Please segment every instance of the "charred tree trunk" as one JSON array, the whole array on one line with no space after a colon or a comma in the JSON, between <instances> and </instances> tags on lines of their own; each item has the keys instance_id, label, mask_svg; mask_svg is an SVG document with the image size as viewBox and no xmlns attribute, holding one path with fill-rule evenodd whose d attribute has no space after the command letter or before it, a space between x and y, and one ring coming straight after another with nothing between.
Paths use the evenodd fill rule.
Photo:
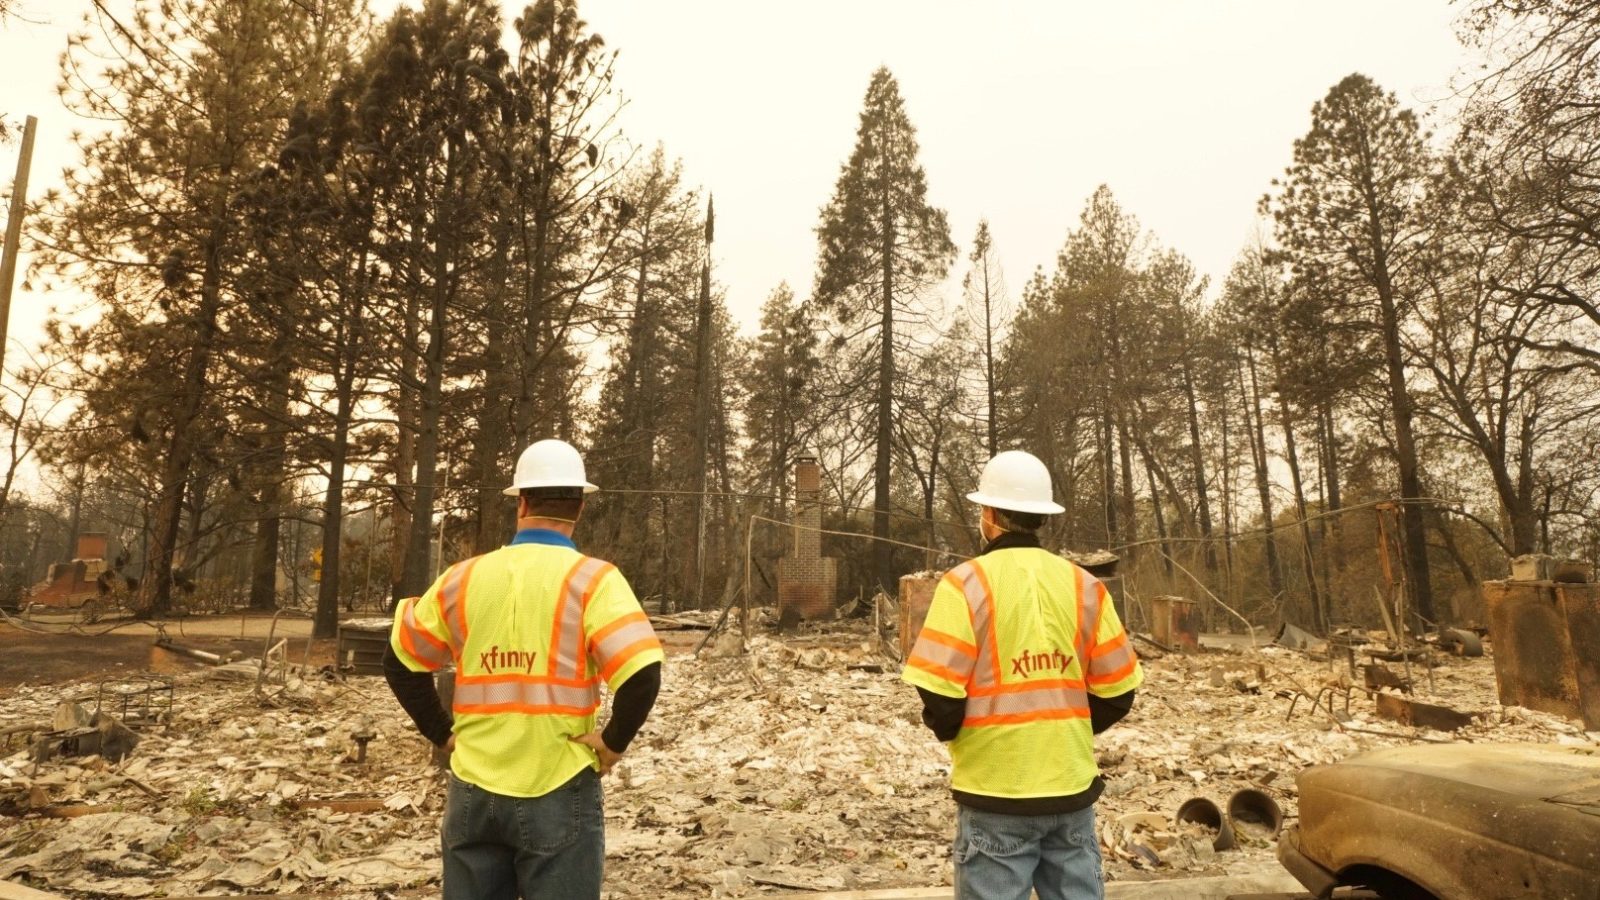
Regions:
<instances>
[{"instance_id":1,"label":"charred tree trunk","mask_svg":"<svg viewBox=\"0 0 1600 900\"><path fill-rule=\"evenodd\" d=\"M1392 406L1396 456L1400 484L1402 529L1407 580L1412 590L1415 612L1425 620L1438 622L1432 594L1426 543L1422 484L1413 428L1414 404L1405 379L1405 360L1400 338L1400 322L1395 289L1391 281L1387 253L1380 235L1374 235L1373 241L1375 285L1378 298L1386 374ZM1375 198L1369 191L1372 222L1380 221Z\"/></svg>"},{"instance_id":2,"label":"charred tree trunk","mask_svg":"<svg viewBox=\"0 0 1600 900\"><path fill-rule=\"evenodd\" d=\"M353 403L353 366L347 365L336 376L336 402L327 487L324 494L323 513L321 576L313 625L313 637L323 639L335 637L338 626L342 540L343 495L348 451L350 421Z\"/></svg>"},{"instance_id":3,"label":"charred tree trunk","mask_svg":"<svg viewBox=\"0 0 1600 900\"><path fill-rule=\"evenodd\" d=\"M422 595L431 580L429 569L433 513L436 500L437 462L442 414L443 372L445 357L446 320L453 292L456 237L451 224L456 214L456 194L460 149L453 140L448 146L443 189L432 219L434 226L434 251L429 308L428 345L423 356L423 375L416 446L417 466L416 488L402 586L404 596ZM440 569L444 565L440 546Z\"/></svg>"},{"instance_id":4,"label":"charred tree trunk","mask_svg":"<svg viewBox=\"0 0 1600 900\"><path fill-rule=\"evenodd\" d=\"M1099 453L1102 463L1102 478L1106 528L1106 547L1122 543L1121 539L1116 482L1116 466L1112 436L1114 432L1111 419L1111 414L1108 401L1101 401L1106 403L1104 414L1097 419L1097 440L1099 444Z\"/></svg>"},{"instance_id":5,"label":"charred tree trunk","mask_svg":"<svg viewBox=\"0 0 1600 900\"><path fill-rule=\"evenodd\" d=\"M1317 583L1316 568L1302 477L1298 456L1292 414L1288 403L1280 399L1279 408L1281 426L1284 434L1286 459L1290 471L1302 546L1302 560L1311 610L1311 624L1314 632L1326 634L1327 618Z\"/></svg>"},{"instance_id":6,"label":"charred tree trunk","mask_svg":"<svg viewBox=\"0 0 1600 900\"><path fill-rule=\"evenodd\" d=\"M487 330L482 368L483 390L478 427L473 436L471 470L477 483L475 490L476 528L473 539L474 553L488 553L502 544L512 526L513 508L501 492L501 485L510 483L505 460L514 456L510 400L517 393L510 363L510 336L507 329L491 326ZM486 318L491 321L511 321L510 304L506 302L509 263L511 223L503 217L497 224L494 249L486 282Z\"/></svg>"},{"instance_id":7,"label":"charred tree trunk","mask_svg":"<svg viewBox=\"0 0 1600 900\"><path fill-rule=\"evenodd\" d=\"M193 318L195 334L183 366L180 385L162 465L153 525L138 602L137 614L145 619L166 614L171 608L172 573L186 488L196 451L197 427L205 396L212 349L216 342L223 273L223 238L221 221L225 210L220 192L212 211L214 224L203 246L203 267L199 305Z\"/></svg>"},{"instance_id":8,"label":"charred tree trunk","mask_svg":"<svg viewBox=\"0 0 1600 900\"><path fill-rule=\"evenodd\" d=\"M276 607L276 581L279 559L283 485L287 460L286 424L289 417L289 381L292 376L293 358L290 351L290 323L280 323L278 334L271 343L272 368L264 404L268 411L265 418L261 464L255 476L262 486L256 508L257 524L252 551L252 572L249 605L252 609L267 610Z\"/></svg>"},{"instance_id":9,"label":"charred tree trunk","mask_svg":"<svg viewBox=\"0 0 1600 900\"><path fill-rule=\"evenodd\" d=\"M877 396L877 410L873 534L878 540L874 541L874 571L881 590L893 594L895 581L892 566L892 548L884 539L889 536L893 426L893 391L895 380L894 332L894 267L895 229L888 182L885 178L882 201L883 231L881 286L881 311Z\"/></svg>"},{"instance_id":10,"label":"charred tree trunk","mask_svg":"<svg viewBox=\"0 0 1600 900\"><path fill-rule=\"evenodd\" d=\"M1219 565L1215 546L1211 541L1213 529L1208 488L1202 451L1198 404L1190 361L1185 357L1182 372L1182 383L1187 409L1187 421L1190 438L1190 460L1195 487L1200 534L1203 539L1204 559L1208 573L1214 576Z\"/></svg>"},{"instance_id":11,"label":"charred tree trunk","mask_svg":"<svg viewBox=\"0 0 1600 900\"><path fill-rule=\"evenodd\" d=\"M1168 541L1168 536L1157 478L1154 467L1148 454L1145 454L1145 461L1154 521L1162 553L1164 569L1169 582L1175 581L1176 577L1172 555L1172 548Z\"/></svg>"},{"instance_id":12,"label":"charred tree trunk","mask_svg":"<svg viewBox=\"0 0 1600 900\"><path fill-rule=\"evenodd\" d=\"M1249 422L1252 459L1254 466L1256 485L1262 511L1265 557L1270 590L1276 603L1282 596L1284 588L1274 533L1275 528L1268 472L1268 456L1256 365L1253 352L1246 348L1244 356L1249 383L1244 383L1241 372L1241 386L1246 400L1245 411Z\"/></svg>"},{"instance_id":13,"label":"charred tree trunk","mask_svg":"<svg viewBox=\"0 0 1600 900\"><path fill-rule=\"evenodd\" d=\"M1138 530L1134 496L1132 454L1129 425L1125 413L1118 415L1117 434L1121 481L1122 505L1124 516L1125 542L1130 544L1138 541Z\"/></svg>"}]
</instances>

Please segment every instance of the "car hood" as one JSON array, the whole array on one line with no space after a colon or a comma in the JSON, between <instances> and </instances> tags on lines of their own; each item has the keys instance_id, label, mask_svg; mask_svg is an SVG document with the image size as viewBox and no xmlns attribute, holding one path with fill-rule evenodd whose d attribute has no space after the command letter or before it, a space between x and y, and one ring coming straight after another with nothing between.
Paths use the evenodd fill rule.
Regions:
<instances>
[{"instance_id":1,"label":"car hood","mask_svg":"<svg viewBox=\"0 0 1600 900\"><path fill-rule=\"evenodd\" d=\"M1449 780L1491 792L1527 800L1542 800L1578 809L1589 814L1600 816L1600 754L1591 748L1513 744L1486 745L1422 745L1379 750L1348 758L1343 765L1386 770L1432 779ZM1358 789L1359 781L1346 782L1345 790ZM1378 791L1380 781L1369 782Z\"/></svg>"}]
</instances>

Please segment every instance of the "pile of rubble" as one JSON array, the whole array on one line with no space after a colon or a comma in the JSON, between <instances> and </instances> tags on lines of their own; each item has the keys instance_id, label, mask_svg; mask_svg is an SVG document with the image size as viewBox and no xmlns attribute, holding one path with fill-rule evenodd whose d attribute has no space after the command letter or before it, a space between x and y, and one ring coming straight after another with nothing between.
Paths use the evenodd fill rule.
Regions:
<instances>
[{"instance_id":1,"label":"pile of rubble","mask_svg":"<svg viewBox=\"0 0 1600 900\"><path fill-rule=\"evenodd\" d=\"M259 691L249 665L177 677L165 727L139 728L138 746L118 763L96 756L35 758L26 741L0 749L0 879L23 878L56 891L117 897L311 890L356 896L435 883L442 776L379 678L294 681L277 691ZM954 819L946 751L920 723L920 704L870 634L841 626L777 640L757 635L742 654L735 639L714 641L704 658L670 656L656 713L607 783L608 897L738 897L797 890L864 889L947 884ZM1217 851L1205 826L1172 824L1174 810L1193 797L1223 804L1240 789L1260 789L1293 818L1296 772L1369 749L1423 741L1511 741L1595 745L1597 739L1562 719L1496 704L1491 660L1450 658L1414 688L1420 699L1479 715L1457 732L1417 729L1383 717L1359 689L1344 711L1345 666L1276 647L1147 658L1147 682L1129 719L1097 740L1108 789L1098 807L1108 878L1132 878L1259 871L1274 855L1271 829L1239 828L1236 849ZM24 722L50 722L63 701L85 693L80 685L23 688L0 701L0 734Z\"/></svg>"},{"instance_id":2,"label":"pile of rubble","mask_svg":"<svg viewBox=\"0 0 1600 900\"><path fill-rule=\"evenodd\" d=\"M289 690L255 693L253 672L234 665L176 677L162 727L138 728L138 746L118 763L98 755L62 756L41 751L40 743L0 748L0 817L13 816L0 831L0 879L23 878L63 892L119 897L252 892L292 892L317 883L372 888L419 884L437 875L436 817L442 803L426 749L379 680L292 683ZM24 686L0 703L0 732L59 716L62 709L90 705L96 690L79 686ZM354 734L371 734L379 744L363 763Z\"/></svg>"}]
</instances>

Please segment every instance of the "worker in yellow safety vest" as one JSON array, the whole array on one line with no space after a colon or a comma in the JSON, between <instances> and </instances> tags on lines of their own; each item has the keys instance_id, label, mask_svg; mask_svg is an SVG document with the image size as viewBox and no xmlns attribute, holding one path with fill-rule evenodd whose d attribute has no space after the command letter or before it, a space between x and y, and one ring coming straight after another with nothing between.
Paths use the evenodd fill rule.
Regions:
<instances>
[{"instance_id":1,"label":"worker in yellow safety vest","mask_svg":"<svg viewBox=\"0 0 1600 900\"><path fill-rule=\"evenodd\" d=\"M423 596L399 603L384 667L391 688L424 737L451 754L451 772L442 826L443 895L446 900L533 898L599 898L603 876L604 828L599 778L611 771L649 714L658 693L663 652L648 619L625 578L610 563L580 554L571 537L591 485L578 451L563 441L543 440L528 447L518 460L514 484L504 492L518 498L518 530L509 545L451 566ZM456 672L452 716L443 709L428 673L453 664ZM611 718L602 732L595 729L602 680L613 694Z\"/></svg>"},{"instance_id":2,"label":"worker in yellow safety vest","mask_svg":"<svg viewBox=\"0 0 1600 900\"><path fill-rule=\"evenodd\" d=\"M959 810L953 851L957 900L1026 900L1034 890L1041 900L1103 898L1101 861L1092 808L1103 789L1093 749L1093 737L1127 715L1143 675L1106 587L1086 571L1041 547L1037 533L1047 517L1065 511L1053 499L1050 474L1041 461L1024 451L1005 451L988 461L970 500L981 506L981 534L987 543L981 555L948 571L937 585L927 617L901 676L922 695L924 721L951 750L953 795Z\"/></svg>"}]
</instances>

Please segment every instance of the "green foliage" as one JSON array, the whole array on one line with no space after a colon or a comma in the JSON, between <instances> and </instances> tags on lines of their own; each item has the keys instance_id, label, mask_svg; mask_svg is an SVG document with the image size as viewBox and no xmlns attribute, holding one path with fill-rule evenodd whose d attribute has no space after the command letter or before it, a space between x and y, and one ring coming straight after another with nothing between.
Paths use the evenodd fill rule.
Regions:
<instances>
[{"instance_id":1,"label":"green foliage","mask_svg":"<svg viewBox=\"0 0 1600 900\"><path fill-rule=\"evenodd\" d=\"M842 170L817 228L819 247L814 303L833 320L830 351L840 352L838 395L848 404L869 412L877 424L868 441L873 449L874 535L887 536L893 452L894 386L899 376L898 357L905 353L910 329L928 322L920 291L944 278L955 256L945 212L928 204L925 174L917 158L918 144L893 75L884 67L873 73L861 112L855 147ZM880 542L875 549L879 582L886 588L893 582L888 546Z\"/></svg>"}]
</instances>

